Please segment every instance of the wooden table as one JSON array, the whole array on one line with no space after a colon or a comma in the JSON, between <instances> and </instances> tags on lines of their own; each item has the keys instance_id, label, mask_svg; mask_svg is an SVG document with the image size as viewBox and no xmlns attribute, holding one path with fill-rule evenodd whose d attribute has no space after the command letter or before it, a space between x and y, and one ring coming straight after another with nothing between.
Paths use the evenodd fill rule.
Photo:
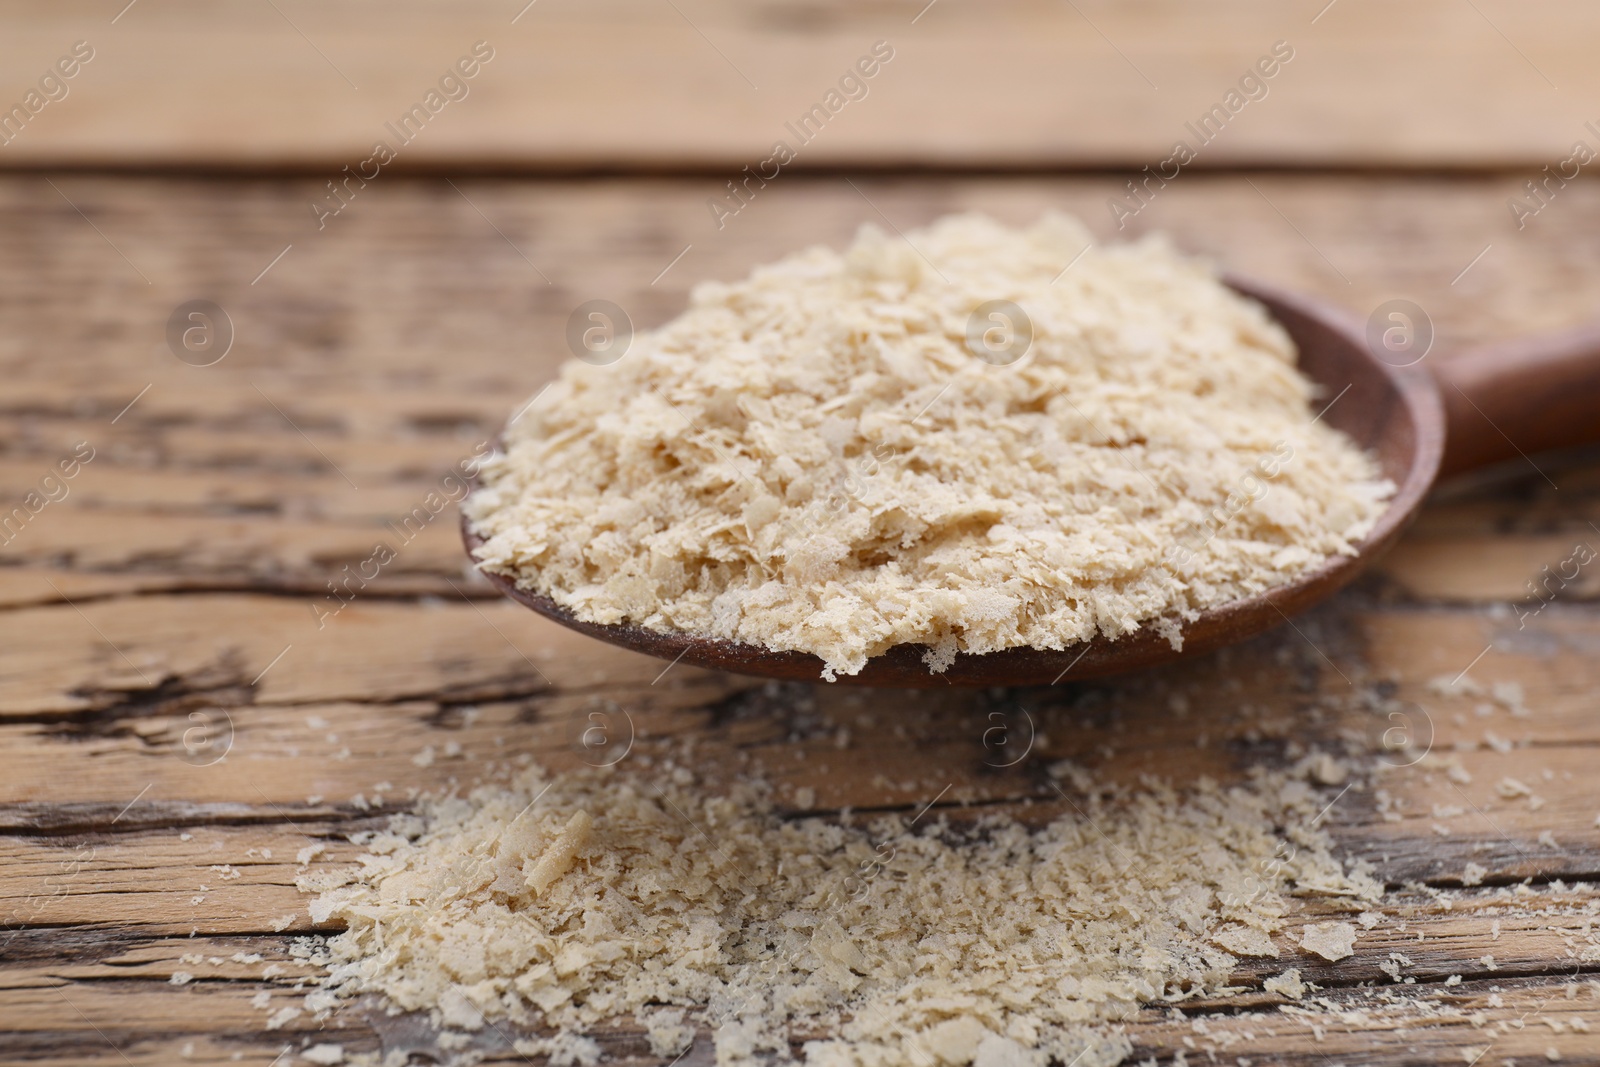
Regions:
<instances>
[{"instance_id":1,"label":"wooden table","mask_svg":"<svg viewBox=\"0 0 1600 1067\"><path fill-rule=\"evenodd\" d=\"M1085 133L1082 153L1117 165L1078 173L900 173L891 163L935 158L912 130L883 156L851 148L863 173L787 172L720 230L704 207L747 142L702 131L684 174L382 174L320 231L307 207L346 159L337 121L309 116L312 173L71 171L94 144L97 165L253 166L237 128L214 153L157 108L154 133L86 136L68 122L127 107L84 86L58 114L60 143L28 158L46 172L0 174L1 501L12 508L83 441L94 456L0 548L0 1065L288 1063L311 1041L339 1041L348 1051L405 1048L415 1029L361 1009L267 1024L299 998L289 940L313 931L294 881L299 850L320 843L334 862L359 852L344 836L407 808L417 791L468 783L521 755L570 766L570 727L597 706L628 710L643 754L694 737L712 776L764 772L794 808L911 808L927 798L889 785L903 777L951 784L938 806L1055 814L1042 765L1067 757L1116 782L1143 774L1228 781L1315 744L1378 756L1393 722L1350 705L1349 694L1375 685L1413 704L1410 753L1433 753L1341 794L1324 821L1348 858L1368 861L1389 886L1380 922L1342 962L1297 961L1328 1003L1290 1012L1241 964L1236 995L1146 1012L1126 1027L1141 1059L1271 1063L1600 1062L1599 792L1594 783L1600 684L1600 565L1588 565L1536 614L1526 584L1585 544L1600 549L1600 456L1539 456L1440 491L1403 543L1359 586L1303 620L1241 648L1147 676L1032 693L1041 739L1026 760L1000 771L983 743L993 693L870 693L827 686L783 689L622 653L567 633L494 596L465 564L453 509L435 519L350 606L318 625L328 581L358 561L553 372L569 310L589 298L615 299L641 327L665 321L699 279L727 278L808 241L841 245L863 221L909 229L949 210L978 209L1021 223L1052 207L1078 213L1104 238L1115 235L1105 201L1137 167L1112 133ZM1478 147L1508 170L1424 174L1380 137L1348 157L1377 169L1328 173L1326 156L1281 169L1184 173L1127 230L1163 230L1234 269L1331 298L1363 317L1384 300L1405 296L1428 311L1440 360L1467 344L1586 320L1600 290L1600 190L1575 181L1520 231L1505 202L1542 163L1509 134ZM221 362L197 367L175 358L165 335L175 307L201 298L225 308L234 340ZM771 7L763 20L823 18L841 64L884 13ZM1434 692L1430 680L1520 684L1528 714ZM606 1045L629 1062L652 1062L642 1038L623 1024ZM70 43L45 19L20 37ZM1192 710L1175 718L1167 696L1185 690ZM1291 928L1327 917L1302 905ZM704 1039L683 1063L713 1062Z\"/></svg>"}]
</instances>

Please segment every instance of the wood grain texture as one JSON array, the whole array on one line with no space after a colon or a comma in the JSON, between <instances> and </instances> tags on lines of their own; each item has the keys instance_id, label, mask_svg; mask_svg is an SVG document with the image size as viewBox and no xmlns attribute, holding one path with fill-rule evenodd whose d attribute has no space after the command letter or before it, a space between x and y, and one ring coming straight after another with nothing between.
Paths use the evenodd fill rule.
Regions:
<instances>
[{"instance_id":1,"label":"wood grain texture","mask_svg":"<svg viewBox=\"0 0 1600 1067\"><path fill-rule=\"evenodd\" d=\"M1199 151L1193 166L1282 165L1519 167L1531 178L1571 157L1575 140L1600 150L1600 135L1587 130L1600 83L1588 46L1600 30L1600 13L1581 0L1518 5L1510 0L1414 0L1400 6L1380 0L1223 0L1211 3L1017 0L980 4L895 0L858 4L835 0L683 0L677 3L480 0L458 3L173 2L122 5L76 0L42 6L8 0L0 49L4 102L18 102L76 41L89 41L95 56L70 83L67 97L44 106L0 153L0 165L300 165L326 168L329 179L368 158L380 137L399 150L395 166L711 167L728 172L715 186L770 158L777 139L797 150L795 165L1115 166L1133 172L1170 158L1180 138ZM481 39L495 51L462 100L445 104L409 145L385 132ZM894 57L806 143L788 132L877 41L887 41ZM1295 56L1206 143L1190 131L1281 40Z\"/></svg>"},{"instance_id":2,"label":"wood grain texture","mask_svg":"<svg viewBox=\"0 0 1600 1067\"><path fill-rule=\"evenodd\" d=\"M310 1042L338 1041L351 1051L413 1048L417 1026L356 1004L327 1020L274 1014L299 1005L289 938L315 934L293 883L300 848L324 845L314 864L344 863L360 850L345 839L433 790L501 775L521 757L573 765L572 735L592 711L627 715L639 760L693 742L711 785L760 772L788 812L918 808L941 793L937 812L955 823L1000 810L1037 823L1064 810L1042 765L1071 758L1108 782L1231 780L1316 746L1372 760L1396 722L1350 695L1377 686L1405 704L1407 731L1430 755L1351 788L1327 787L1327 826L1346 856L1370 863L1392 888L1356 955L1333 965L1279 940L1283 958L1240 965L1236 993L1129 1021L1136 1056L1303 1064L1538 1061L1598 1063L1600 807L1592 785L1600 640L1592 566L1541 602L1525 586L1600 534L1600 469L1592 454L1540 455L1444 490L1378 572L1312 615L1242 647L1141 677L1021 694L1036 721L1035 749L1003 770L984 743L996 694L874 692L762 683L633 656L577 637L497 598L465 569L447 508L325 626L327 582L364 557L555 368L568 311L591 296L618 300L642 327L665 320L699 279L728 278L806 241L842 242L863 221L909 228L947 210L977 206L1019 222L1050 206L1079 211L1106 238L1111 179L784 180L719 232L705 218L699 181L384 181L319 234L301 218L316 182L53 178L104 237L37 176L0 179L0 293L9 329L0 333L0 501L17 503L80 440L96 455L0 552L0 1065L291 1063ZM1428 310L1442 361L1472 343L1585 321L1600 291L1600 252L1568 235L1600 224L1600 195L1577 185L1522 233L1506 223L1501 180L1188 176L1165 191L1129 230L1162 227L1235 269L1323 295L1362 316L1397 295ZM180 364L163 339L173 306L201 296L223 304L237 332L233 351L211 368ZM1322 988L1317 1002L1291 1006L1264 992L1261 981L1292 962ZM658 1063L626 1020L601 1038L625 1063ZM1521 703L1437 689L1466 669L1473 682L1520 686ZM1330 914L1299 902L1287 934ZM488 1063L525 1062L490 1034ZM682 1063L712 1063L706 1039ZM195 728L212 747L184 747Z\"/></svg>"}]
</instances>

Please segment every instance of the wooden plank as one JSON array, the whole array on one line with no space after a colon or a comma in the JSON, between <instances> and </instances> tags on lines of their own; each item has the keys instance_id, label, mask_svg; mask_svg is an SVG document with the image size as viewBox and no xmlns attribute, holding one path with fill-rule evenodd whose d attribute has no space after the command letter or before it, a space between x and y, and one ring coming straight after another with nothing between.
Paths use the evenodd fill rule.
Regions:
<instances>
[{"instance_id":1,"label":"wooden plank","mask_svg":"<svg viewBox=\"0 0 1600 1067\"><path fill-rule=\"evenodd\" d=\"M16 631L0 652L0 667L9 677L0 716L38 717L99 708L171 694L248 690L250 703L301 703L343 699L386 703L426 694L462 703L560 687L574 689L651 683L664 665L641 654L622 655L506 601L477 604L457 598L427 606L353 600L340 609L336 600L219 594L119 599L17 610L7 620ZM705 673L683 667L681 677Z\"/></svg>"},{"instance_id":2,"label":"wooden plank","mask_svg":"<svg viewBox=\"0 0 1600 1067\"><path fill-rule=\"evenodd\" d=\"M1131 7L1105 0L1063 5L1034 0L978 5L687 2L675 5L547 0L528 10L512 3L389 4L379 19L364 5L281 0L276 11L245 2L145 4L120 15L84 0L39 9L13 4L0 54L7 102L18 102L78 40L94 49L62 100L44 105L0 153L3 165L303 165L333 176L370 158L380 137L399 153L394 166L710 167L720 172L703 197L771 157L776 139L798 152L792 167L852 165L1115 166L1135 171L1168 159L1179 138L1199 149L1195 168L1246 164L1540 167L1569 158L1574 140L1600 143L1585 127L1600 81L1585 46L1600 30L1600 15L1579 0L1519 6L1508 0L1416 0L1399 9L1380 0L1281 3L1235 0L1198 6L1170 0ZM409 145L387 130L480 41L494 53L454 103L443 99ZM880 40L894 56L846 98L825 96ZM1280 40L1294 57L1269 80L1244 86L1256 99L1225 99ZM835 111L807 143L788 129L818 104ZM1227 122L1205 142L1187 126L1222 105Z\"/></svg>"}]
</instances>

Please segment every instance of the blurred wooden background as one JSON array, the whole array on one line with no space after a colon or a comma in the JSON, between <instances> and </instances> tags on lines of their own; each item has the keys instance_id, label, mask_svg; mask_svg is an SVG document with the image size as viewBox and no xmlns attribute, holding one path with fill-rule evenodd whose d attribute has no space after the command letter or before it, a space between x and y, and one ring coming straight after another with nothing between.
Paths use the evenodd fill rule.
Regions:
<instances>
[{"instance_id":1,"label":"blurred wooden background","mask_svg":"<svg viewBox=\"0 0 1600 1067\"><path fill-rule=\"evenodd\" d=\"M657 0L487 0L324 3L312 0L67 0L39 6L11 0L0 6L3 101L15 101L75 40L89 41L96 57L22 135L0 150L0 166L341 166L365 157L375 137L479 39L495 52L465 99L449 105L404 154L403 165L638 169L741 166L765 158L772 142L878 40L890 42L895 57L797 160L803 166L1107 167L1152 164L1278 40L1289 42L1295 58L1204 152L1197 166L1486 167L1556 163L1600 110L1600 7L1583 0L1127 0Z\"/></svg>"}]
</instances>

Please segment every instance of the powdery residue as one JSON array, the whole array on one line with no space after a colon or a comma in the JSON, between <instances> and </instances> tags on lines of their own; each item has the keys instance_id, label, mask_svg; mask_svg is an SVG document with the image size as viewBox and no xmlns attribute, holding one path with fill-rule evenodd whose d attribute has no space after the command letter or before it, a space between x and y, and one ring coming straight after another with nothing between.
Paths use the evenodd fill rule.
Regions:
<instances>
[{"instance_id":1,"label":"powdery residue","mask_svg":"<svg viewBox=\"0 0 1600 1067\"><path fill-rule=\"evenodd\" d=\"M1207 608L1289 582L1335 555L1354 553L1392 491L1368 457L1311 411L1312 384L1296 370L1293 343L1265 312L1158 239L1099 249L1077 221L1054 215L1021 232L974 214L947 218L904 239L866 227L846 254L817 247L756 271L741 283L699 285L685 314L656 331L640 333L619 363L598 367L574 360L506 432L506 454L490 461L464 509L487 543L476 553L483 566L549 597L586 621L704 634L822 657L828 680L899 644L925 645L930 669L943 670L955 655L1023 646L1057 650L1099 635L1114 639L1151 624L1177 646L1183 623ZM980 305L998 299L1021 305L1031 321L1032 343L1019 361L993 366L968 348L969 320ZM979 321L1009 359L1004 318Z\"/></svg>"}]
</instances>

